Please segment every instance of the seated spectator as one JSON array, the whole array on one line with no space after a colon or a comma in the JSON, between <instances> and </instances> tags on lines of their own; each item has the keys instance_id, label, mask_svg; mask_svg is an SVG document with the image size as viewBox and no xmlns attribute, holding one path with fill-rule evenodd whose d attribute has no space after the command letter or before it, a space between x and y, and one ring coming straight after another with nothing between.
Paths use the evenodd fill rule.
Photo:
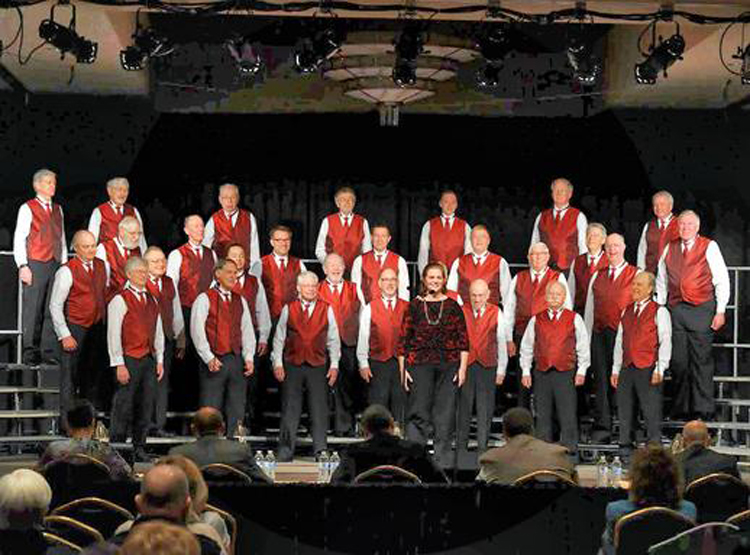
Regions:
<instances>
[{"instance_id":1,"label":"seated spectator","mask_svg":"<svg viewBox=\"0 0 750 555\"><path fill-rule=\"evenodd\" d=\"M211 526L198 522L191 523L187 521L191 511L192 500L190 496L188 479L182 469L174 465L162 464L153 467L146 473L141 484L141 492L134 498L138 514L134 521L125 522L118 528L110 541L117 545L123 545L131 530L142 523L157 520L164 520L187 528L195 535L201 546L201 555L227 555L218 534Z\"/></svg>"},{"instance_id":2,"label":"seated spectator","mask_svg":"<svg viewBox=\"0 0 750 555\"><path fill-rule=\"evenodd\" d=\"M682 485L678 467L671 453L657 444L649 444L634 453L630 468L630 479L629 498L608 503L606 509L606 525L601 546L605 554L614 552L613 538L616 521L621 517L640 509L657 506L672 509L695 521L697 516L697 509L693 503L682 499Z\"/></svg>"},{"instance_id":3,"label":"seated spectator","mask_svg":"<svg viewBox=\"0 0 750 555\"><path fill-rule=\"evenodd\" d=\"M43 520L48 510L52 495L51 488L42 475L30 469L18 469L0 478L0 555L38 555L74 553L63 547L49 547L43 535Z\"/></svg>"},{"instance_id":4,"label":"seated spectator","mask_svg":"<svg viewBox=\"0 0 750 555\"><path fill-rule=\"evenodd\" d=\"M225 438L226 430L224 420L220 411L212 407L204 407L197 410L193 418L192 427L193 434L197 437L196 441L172 448L169 452L170 455L180 455L192 460L200 468L209 464L220 463L230 465L248 474L254 482L262 482L271 483L270 478L255 464L252 447L248 444Z\"/></svg>"},{"instance_id":5,"label":"seated spectator","mask_svg":"<svg viewBox=\"0 0 750 555\"><path fill-rule=\"evenodd\" d=\"M508 410L503 416L503 434L507 443L502 447L490 449L479 457L480 471L477 479L491 483L511 484L524 475L541 470L548 470L558 472L577 482L578 476L568 450L561 445L549 443L533 437L533 416L526 408L518 407Z\"/></svg>"},{"instance_id":6,"label":"seated spectator","mask_svg":"<svg viewBox=\"0 0 750 555\"><path fill-rule=\"evenodd\" d=\"M201 551L200 545L195 536L183 527L175 525L162 521L154 521L141 524L134 528L127 538L119 552L120 555L200 555Z\"/></svg>"},{"instance_id":7,"label":"seated spectator","mask_svg":"<svg viewBox=\"0 0 750 555\"><path fill-rule=\"evenodd\" d=\"M190 496L192 501L190 514L187 519L188 525L197 522L202 522L213 527L222 539L222 543L227 550L230 546L231 538L224 520L218 513L205 509L208 501L209 491L203 476L195 463L191 460L180 455L169 455L159 459L155 464L172 464L182 469L187 476Z\"/></svg>"},{"instance_id":8,"label":"seated spectator","mask_svg":"<svg viewBox=\"0 0 750 555\"><path fill-rule=\"evenodd\" d=\"M113 480L127 480L132 478L131 468L127 463L109 444L93 439L96 427L95 409L88 400L76 400L66 414L68 424L67 433L71 438L50 443L37 464L37 469L41 471L50 463L63 460L72 455L77 454L87 455L107 465L110 470L110 475Z\"/></svg>"},{"instance_id":9,"label":"seated spectator","mask_svg":"<svg viewBox=\"0 0 750 555\"><path fill-rule=\"evenodd\" d=\"M736 457L719 453L709 448L710 438L706 424L698 419L685 423L682 434L684 450L676 454L676 461L681 470L686 485L704 476L714 473L725 473L741 479Z\"/></svg>"},{"instance_id":10,"label":"seated spectator","mask_svg":"<svg viewBox=\"0 0 750 555\"><path fill-rule=\"evenodd\" d=\"M345 448L341 455L341 461L331 479L331 483L352 483L358 474L381 465L393 465L413 473L426 483L445 483L449 480L429 455L425 446L414 442L401 439L394 434L394 420L390 412L385 407L376 404L367 408L361 418L361 425L366 437L365 441L352 444Z\"/></svg>"}]
</instances>

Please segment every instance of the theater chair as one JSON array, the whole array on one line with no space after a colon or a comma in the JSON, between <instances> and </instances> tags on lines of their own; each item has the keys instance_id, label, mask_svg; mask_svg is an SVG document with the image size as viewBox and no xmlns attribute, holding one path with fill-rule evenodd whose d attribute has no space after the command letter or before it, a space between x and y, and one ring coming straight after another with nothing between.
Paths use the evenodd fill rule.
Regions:
<instances>
[{"instance_id":1,"label":"theater chair","mask_svg":"<svg viewBox=\"0 0 750 555\"><path fill-rule=\"evenodd\" d=\"M65 458L50 462L40 471L50 485L53 491L61 495L65 492L80 490L83 485L92 485L112 482L108 465L90 456L83 454L73 454ZM55 499L51 505L55 505Z\"/></svg>"},{"instance_id":2,"label":"theater chair","mask_svg":"<svg viewBox=\"0 0 750 555\"><path fill-rule=\"evenodd\" d=\"M237 520L233 515L228 512L213 505L207 503L205 506L205 510L215 512L221 516L225 523L229 532L231 540L230 539L229 555L234 555L236 547L236 542L238 534L238 525Z\"/></svg>"},{"instance_id":3,"label":"theater chair","mask_svg":"<svg viewBox=\"0 0 750 555\"><path fill-rule=\"evenodd\" d=\"M103 542L105 538L99 531L85 524L67 516L46 516L43 522L45 531L49 532L74 544L85 548L92 544L99 542Z\"/></svg>"},{"instance_id":4,"label":"theater chair","mask_svg":"<svg viewBox=\"0 0 750 555\"><path fill-rule=\"evenodd\" d=\"M73 551L79 553L83 551L81 547L69 541L54 534L47 532L43 532L43 536L49 546L54 547L62 547Z\"/></svg>"},{"instance_id":5,"label":"theater chair","mask_svg":"<svg viewBox=\"0 0 750 555\"><path fill-rule=\"evenodd\" d=\"M106 538L110 538L118 527L125 522L136 518L130 511L116 504L106 500L94 497L86 497L77 499L56 508L51 512L51 516L66 516L92 527L99 532Z\"/></svg>"},{"instance_id":6,"label":"theater chair","mask_svg":"<svg viewBox=\"0 0 750 555\"><path fill-rule=\"evenodd\" d=\"M649 555L672 555L676 553L723 553L723 550L717 551L716 546L722 543L728 535L740 531L737 526L724 522L713 522L700 525L678 534L671 538L650 547L648 551Z\"/></svg>"},{"instance_id":7,"label":"theater chair","mask_svg":"<svg viewBox=\"0 0 750 555\"><path fill-rule=\"evenodd\" d=\"M571 487L577 487L578 484L567 476L559 472L551 470L538 470L520 477L513 482L512 486L533 486L541 484L553 484L558 486Z\"/></svg>"},{"instance_id":8,"label":"theater chair","mask_svg":"<svg viewBox=\"0 0 750 555\"><path fill-rule=\"evenodd\" d=\"M741 532L750 532L750 510L745 510L741 512L730 517L726 521L727 523L732 524L740 528Z\"/></svg>"},{"instance_id":9,"label":"theater chair","mask_svg":"<svg viewBox=\"0 0 750 555\"><path fill-rule=\"evenodd\" d=\"M694 523L688 518L676 511L665 507L648 507L625 515L616 522L614 530L614 538L615 554L620 555L645 555L651 546L668 539L678 534L694 527Z\"/></svg>"},{"instance_id":10,"label":"theater chair","mask_svg":"<svg viewBox=\"0 0 750 555\"><path fill-rule=\"evenodd\" d=\"M203 476L206 481L216 483L245 484L249 484L253 483L252 478L244 472L228 464L220 463L214 463L203 466L200 470Z\"/></svg>"},{"instance_id":11,"label":"theater chair","mask_svg":"<svg viewBox=\"0 0 750 555\"><path fill-rule=\"evenodd\" d=\"M360 473L354 479L353 484L370 483L410 483L421 484L422 482L418 476L400 467L391 465L381 465Z\"/></svg>"},{"instance_id":12,"label":"theater chair","mask_svg":"<svg viewBox=\"0 0 750 555\"><path fill-rule=\"evenodd\" d=\"M684 498L694 503L698 511L698 522L700 523L724 521L730 517L748 508L748 488L746 484L734 476L722 473L714 473L692 481L685 489Z\"/></svg>"}]
</instances>

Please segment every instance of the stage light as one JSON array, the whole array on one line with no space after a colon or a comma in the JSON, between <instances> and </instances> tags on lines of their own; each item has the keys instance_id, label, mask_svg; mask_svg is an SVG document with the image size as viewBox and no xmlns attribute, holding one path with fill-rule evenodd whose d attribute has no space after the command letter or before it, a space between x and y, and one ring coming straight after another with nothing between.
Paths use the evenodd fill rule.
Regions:
<instances>
[{"instance_id":1,"label":"stage light","mask_svg":"<svg viewBox=\"0 0 750 555\"><path fill-rule=\"evenodd\" d=\"M592 42L586 38L582 29L579 29L570 35L566 50L568 61L573 70L574 77L580 84L590 86L595 84L601 73L601 64L598 58L594 55Z\"/></svg>"},{"instance_id":2,"label":"stage light","mask_svg":"<svg viewBox=\"0 0 750 555\"><path fill-rule=\"evenodd\" d=\"M306 39L303 43L300 49L295 52L294 60L297 71L304 74L316 72L324 61L330 56L340 49L345 37L341 31L332 26L324 29L318 32L310 39Z\"/></svg>"},{"instance_id":3,"label":"stage light","mask_svg":"<svg viewBox=\"0 0 750 555\"><path fill-rule=\"evenodd\" d=\"M401 60L396 62L392 72L392 78L395 84L400 87L406 87L415 85L417 77L416 74L416 66L415 62L405 60Z\"/></svg>"},{"instance_id":4,"label":"stage light","mask_svg":"<svg viewBox=\"0 0 750 555\"><path fill-rule=\"evenodd\" d=\"M66 53L71 53L76 59L77 63L86 64L91 64L96 60L98 49L97 43L88 40L77 34L74 27L75 23L75 16L73 16L70 26L66 27L56 22L52 19L46 19L41 22L39 28L39 35L41 39L51 44L60 51L62 60Z\"/></svg>"},{"instance_id":5,"label":"stage light","mask_svg":"<svg viewBox=\"0 0 750 555\"><path fill-rule=\"evenodd\" d=\"M147 60L151 58L166 56L170 54L174 51L174 47L166 36L162 35L152 28L142 29L141 28L136 15L136 29L133 35L133 45L126 48L120 52L120 60L122 68L128 71L137 71L143 69Z\"/></svg>"},{"instance_id":6,"label":"stage light","mask_svg":"<svg viewBox=\"0 0 750 555\"><path fill-rule=\"evenodd\" d=\"M421 27L417 24L409 23L404 28L395 43L396 62L392 72L392 77L395 84L400 87L413 86L416 82L417 59L424 49L424 39Z\"/></svg>"},{"instance_id":7,"label":"stage light","mask_svg":"<svg viewBox=\"0 0 750 555\"><path fill-rule=\"evenodd\" d=\"M665 40L655 47L643 62L635 65L635 79L638 84L654 85L657 81L659 72L663 72L666 78L666 71L670 67L677 61L681 59L685 49L686 44L684 39L678 32Z\"/></svg>"},{"instance_id":8,"label":"stage light","mask_svg":"<svg viewBox=\"0 0 750 555\"><path fill-rule=\"evenodd\" d=\"M750 85L750 43L743 50L739 48L738 54L732 57L741 60L741 71L740 69L741 83L744 85Z\"/></svg>"},{"instance_id":9,"label":"stage light","mask_svg":"<svg viewBox=\"0 0 750 555\"><path fill-rule=\"evenodd\" d=\"M477 71L476 76L476 80L478 85L484 88L496 88L499 84L499 77L502 67L492 64L486 64L483 68Z\"/></svg>"},{"instance_id":10,"label":"stage light","mask_svg":"<svg viewBox=\"0 0 750 555\"><path fill-rule=\"evenodd\" d=\"M488 29L477 41L477 45L485 61L484 67L477 71L476 76L477 83L480 87L487 88L494 88L498 86L499 82L499 75L503 66L504 60L513 49L513 42L510 33L506 27L495 25Z\"/></svg>"},{"instance_id":11,"label":"stage light","mask_svg":"<svg viewBox=\"0 0 750 555\"><path fill-rule=\"evenodd\" d=\"M235 62L240 73L246 75L255 75L262 69L263 63L262 59L257 53L249 39L238 37L227 41L226 46L232 58Z\"/></svg>"}]
</instances>

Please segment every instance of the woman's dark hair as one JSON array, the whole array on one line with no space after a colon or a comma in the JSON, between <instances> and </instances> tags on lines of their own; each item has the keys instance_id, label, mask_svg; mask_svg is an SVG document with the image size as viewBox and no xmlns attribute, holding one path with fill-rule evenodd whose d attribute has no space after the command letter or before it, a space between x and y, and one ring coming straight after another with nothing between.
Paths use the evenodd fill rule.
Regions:
<instances>
[{"instance_id":1,"label":"woman's dark hair","mask_svg":"<svg viewBox=\"0 0 750 555\"><path fill-rule=\"evenodd\" d=\"M630 499L640 508L652 506L660 506L677 509L681 500L682 482L680 472L675 460L671 453L659 445L655 444L649 444L634 453L630 469Z\"/></svg>"},{"instance_id":2,"label":"woman's dark hair","mask_svg":"<svg viewBox=\"0 0 750 555\"><path fill-rule=\"evenodd\" d=\"M421 274L421 279L420 284L419 295L423 297L428 294L428 290L425 283L425 279L427 274L429 270L435 269L439 269L441 271L443 278L443 285L441 291L443 294L447 294L447 279L448 279L446 266L441 262L429 262L424 268Z\"/></svg>"}]
</instances>

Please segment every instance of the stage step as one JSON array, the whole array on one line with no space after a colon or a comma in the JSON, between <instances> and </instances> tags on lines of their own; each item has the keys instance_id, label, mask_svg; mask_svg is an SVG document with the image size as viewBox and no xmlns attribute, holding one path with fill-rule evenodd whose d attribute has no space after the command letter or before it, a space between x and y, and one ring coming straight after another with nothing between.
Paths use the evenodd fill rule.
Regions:
<instances>
[{"instance_id":1,"label":"stage step","mask_svg":"<svg viewBox=\"0 0 750 555\"><path fill-rule=\"evenodd\" d=\"M18 386L0 386L0 394L13 394L17 393L19 394L28 393L51 394L59 394L59 389L55 388L40 387Z\"/></svg>"}]
</instances>

